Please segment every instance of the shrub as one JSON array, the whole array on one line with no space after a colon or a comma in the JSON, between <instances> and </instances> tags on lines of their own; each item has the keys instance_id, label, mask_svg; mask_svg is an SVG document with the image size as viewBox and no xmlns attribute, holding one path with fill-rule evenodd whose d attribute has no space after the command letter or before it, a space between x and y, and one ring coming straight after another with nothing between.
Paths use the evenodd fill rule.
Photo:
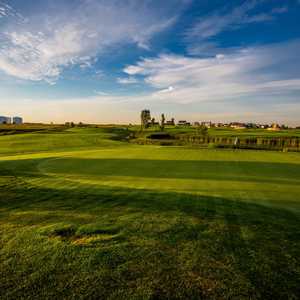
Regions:
<instances>
[{"instance_id":1,"label":"shrub","mask_svg":"<svg viewBox=\"0 0 300 300\"><path fill-rule=\"evenodd\" d=\"M208 146L209 149L216 149L217 147L218 146L214 143L209 143Z\"/></svg>"}]
</instances>

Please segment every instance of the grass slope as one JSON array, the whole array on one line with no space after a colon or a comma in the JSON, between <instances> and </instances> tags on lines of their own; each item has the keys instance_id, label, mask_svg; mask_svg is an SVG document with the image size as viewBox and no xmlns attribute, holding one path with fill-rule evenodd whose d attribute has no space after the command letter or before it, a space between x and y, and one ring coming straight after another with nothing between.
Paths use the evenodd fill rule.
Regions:
<instances>
[{"instance_id":1,"label":"grass slope","mask_svg":"<svg viewBox=\"0 0 300 300\"><path fill-rule=\"evenodd\" d=\"M124 132L119 129L74 129L58 133L34 133L0 137L0 298L9 299L23 298L28 299L257 299L298 299L300 292L300 198L300 154L286 152L199 150L175 147L135 146L121 142Z\"/></svg>"}]
</instances>

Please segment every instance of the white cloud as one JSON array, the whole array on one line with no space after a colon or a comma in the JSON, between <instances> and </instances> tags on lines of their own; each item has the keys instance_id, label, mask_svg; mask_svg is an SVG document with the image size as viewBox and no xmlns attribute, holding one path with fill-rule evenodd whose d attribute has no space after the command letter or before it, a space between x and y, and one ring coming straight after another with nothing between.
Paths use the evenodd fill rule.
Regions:
<instances>
[{"instance_id":1,"label":"white cloud","mask_svg":"<svg viewBox=\"0 0 300 300\"><path fill-rule=\"evenodd\" d=\"M146 107L150 108L154 116L158 116L163 112L169 117L194 121L207 120L226 122L230 121L278 122L299 126L300 102L300 63L297 57L300 50L300 40L277 44L262 47L241 49L228 53L221 53L212 58L199 58L174 55L161 55L155 58L146 58L131 66L127 66L124 70L125 74L139 76L140 81L142 77L154 91L131 95L122 95L108 94L100 90L94 91L96 96L74 99L38 99L30 101L16 100L5 101L0 99L0 104L4 109L3 113L8 115L16 113L22 115L27 121L62 122L67 121L105 123L128 123L139 122L139 111Z\"/></svg>"},{"instance_id":2,"label":"white cloud","mask_svg":"<svg viewBox=\"0 0 300 300\"><path fill-rule=\"evenodd\" d=\"M117 81L118 83L123 84L133 84L138 83L138 80L134 77L130 76L132 77L122 78L118 78Z\"/></svg>"},{"instance_id":3,"label":"white cloud","mask_svg":"<svg viewBox=\"0 0 300 300\"><path fill-rule=\"evenodd\" d=\"M287 6L283 6L281 7L276 7L272 9L271 13L275 13L273 14L280 13L278 14L283 13L284 13L288 12L288 8Z\"/></svg>"},{"instance_id":4,"label":"white cloud","mask_svg":"<svg viewBox=\"0 0 300 300\"><path fill-rule=\"evenodd\" d=\"M107 96L110 94L102 91L96 90L95 90L94 93L101 96Z\"/></svg>"},{"instance_id":5,"label":"white cloud","mask_svg":"<svg viewBox=\"0 0 300 300\"><path fill-rule=\"evenodd\" d=\"M249 1L245 1L242 5L235 8L228 12L224 9L215 11L207 16L201 17L199 19L191 28L186 31L186 39L190 41L198 40L202 41L213 37L224 31L233 30L238 28L246 24L253 23L264 22L272 20L276 17L277 14L281 14L287 12L288 10L287 6L277 7L273 8L272 10L267 12L256 14L251 14L251 12L262 2L257 0L251 0Z\"/></svg>"},{"instance_id":6,"label":"white cloud","mask_svg":"<svg viewBox=\"0 0 300 300\"><path fill-rule=\"evenodd\" d=\"M1 2L0 3L0 18L11 16L16 16L16 17L20 16L11 6L5 3Z\"/></svg>"},{"instance_id":7,"label":"white cloud","mask_svg":"<svg viewBox=\"0 0 300 300\"><path fill-rule=\"evenodd\" d=\"M166 93L170 93L174 91L174 87L173 86L169 86L168 88L160 90L157 92L158 94L161 93L165 94Z\"/></svg>"},{"instance_id":8,"label":"white cloud","mask_svg":"<svg viewBox=\"0 0 300 300\"><path fill-rule=\"evenodd\" d=\"M151 4L138 1L107 1L85 0L77 7L68 6L68 8L58 7L62 10L50 11L30 16L29 21L17 22L16 13L10 15L5 26L0 32L0 69L9 75L23 79L37 81L43 80L53 83L58 79L64 68L76 64L83 68L90 67L96 56L113 47L118 47L125 43L134 43L141 48L149 48L149 42L152 36L170 27L176 20L177 11L171 10L170 4L160 11L155 10ZM1 5L1 15L8 15L7 9Z\"/></svg>"},{"instance_id":9,"label":"white cloud","mask_svg":"<svg viewBox=\"0 0 300 300\"><path fill-rule=\"evenodd\" d=\"M129 66L127 66L124 70L124 72L128 74L129 75L134 75L140 73L143 69L141 67L133 65Z\"/></svg>"},{"instance_id":10,"label":"white cloud","mask_svg":"<svg viewBox=\"0 0 300 300\"><path fill-rule=\"evenodd\" d=\"M249 48L236 51L230 54L219 54L212 58L196 58L172 55L162 55L156 58L144 59L135 65L129 66L124 69L125 74L126 73L144 76L144 81L158 91L152 94L152 99L181 103L198 103L202 101L228 101L232 99L242 99L246 96L264 97L266 95L275 94L283 96L287 93L295 92L299 93L300 89L300 74L297 56L300 50L300 40L287 43L255 48ZM162 91L168 91L173 93L162 93Z\"/></svg>"}]
</instances>

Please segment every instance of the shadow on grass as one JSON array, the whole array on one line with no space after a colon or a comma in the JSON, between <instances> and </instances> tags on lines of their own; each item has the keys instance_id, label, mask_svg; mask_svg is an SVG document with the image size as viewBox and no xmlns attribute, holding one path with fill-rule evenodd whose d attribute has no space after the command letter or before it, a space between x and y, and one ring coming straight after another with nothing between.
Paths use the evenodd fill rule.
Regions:
<instances>
[{"instance_id":1,"label":"shadow on grass","mask_svg":"<svg viewBox=\"0 0 300 300\"><path fill-rule=\"evenodd\" d=\"M15 182L1 186L0 213L0 226L4 241L1 245L1 293L3 297L45 298L126 299L295 299L300 293L299 262L300 236L299 230L300 222L299 216L287 211L215 197L189 195L182 193L161 193L144 190L104 188L96 192L92 190L62 190L31 187L12 178ZM48 237L44 233L46 228L52 228Z\"/></svg>"}]
</instances>

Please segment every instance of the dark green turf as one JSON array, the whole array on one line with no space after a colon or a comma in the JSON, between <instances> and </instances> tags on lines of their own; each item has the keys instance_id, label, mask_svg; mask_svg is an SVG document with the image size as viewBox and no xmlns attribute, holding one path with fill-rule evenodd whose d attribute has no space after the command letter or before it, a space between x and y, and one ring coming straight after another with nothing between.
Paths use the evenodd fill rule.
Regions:
<instances>
[{"instance_id":1,"label":"dark green turf","mask_svg":"<svg viewBox=\"0 0 300 300\"><path fill-rule=\"evenodd\" d=\"M28 134L0 137L0 147L9 139L9 146L0 149L0 254L0 299L300 299L300 155L296 153L282 153L258 151L198 150L193 149L126 145L122 140L123 132L99 129L77 129L63 133ZM40 143L48 140L47 146Z\"/></svg>"}]
</instances>

